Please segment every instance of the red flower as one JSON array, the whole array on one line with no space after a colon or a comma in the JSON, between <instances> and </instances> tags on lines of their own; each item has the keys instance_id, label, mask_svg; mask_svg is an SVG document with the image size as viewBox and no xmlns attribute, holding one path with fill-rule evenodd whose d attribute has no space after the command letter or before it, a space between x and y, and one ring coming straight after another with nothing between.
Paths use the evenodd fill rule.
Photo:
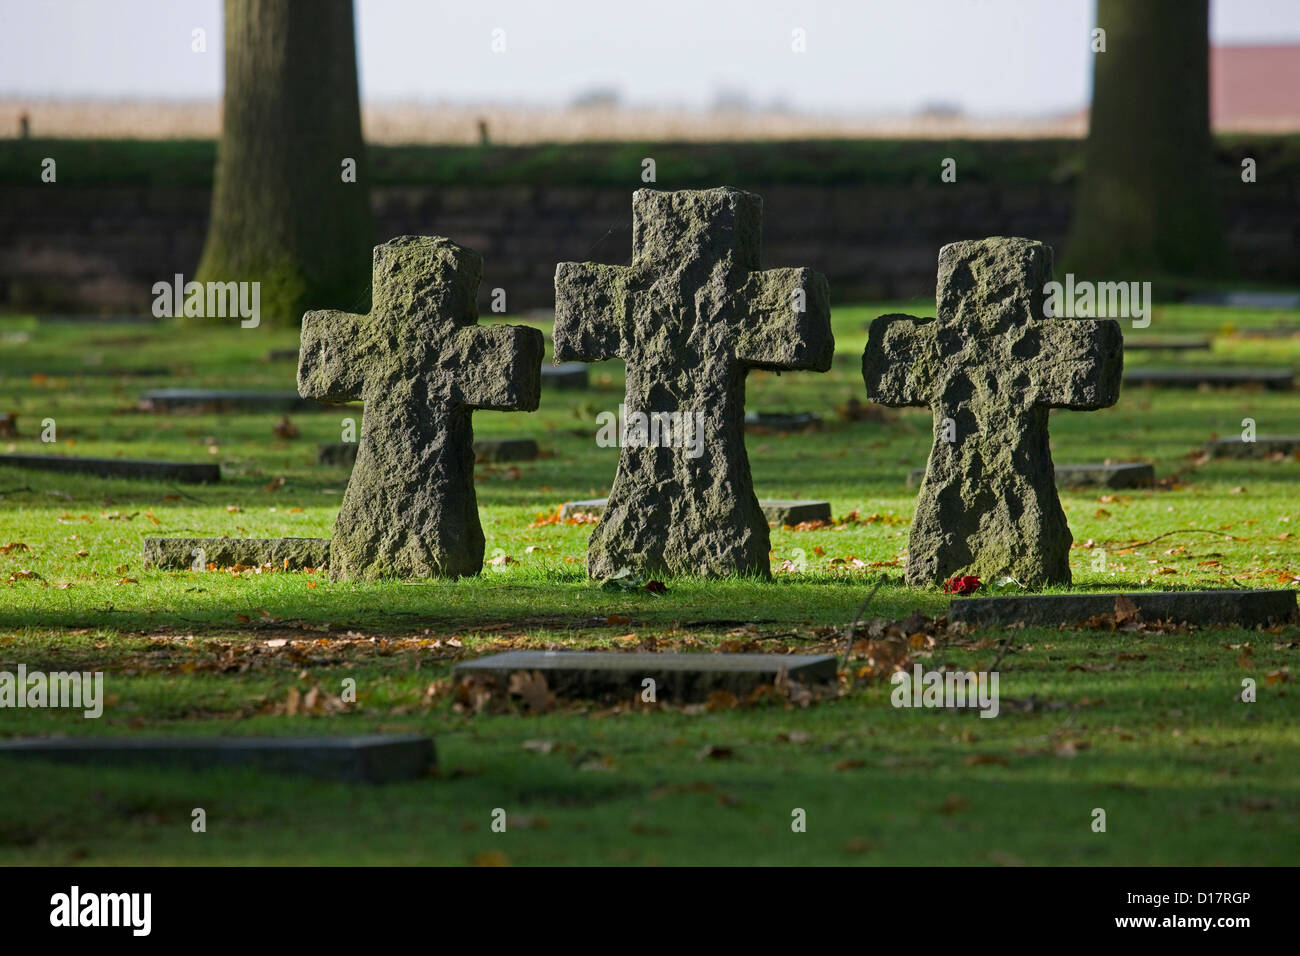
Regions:
<instances>
[{"instance_id":1,"label":"red flower","mask_svg":"<svg viewBox=\"0 0 1300 956\"><path fill-rule=\"evenodd\" d=\"M981 582L977 576L954 576L945 582L942 587L944 593L963 595L973 593L981 587Z\"/></svg>"}]
</instances>

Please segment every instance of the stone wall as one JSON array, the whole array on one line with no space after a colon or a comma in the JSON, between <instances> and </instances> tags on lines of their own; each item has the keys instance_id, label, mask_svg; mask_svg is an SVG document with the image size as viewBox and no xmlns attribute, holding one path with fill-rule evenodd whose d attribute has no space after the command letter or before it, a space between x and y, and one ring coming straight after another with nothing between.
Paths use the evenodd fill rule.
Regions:
<instances>
[{"instance_id":1,"label":"stone wall","mask_svg":"<svg viewBox=\"0 0 1300 956\"><path fill-rule=\"evenodd\" d=\"M810 266L829 275L834 302L932 295L938 247L952 240L1014 234L1047 241L1060 252L1068 226L1074 192L1073 184L1025 186L928 184L915 186L770 186L760 189L765 201L764 266ZM0 309L69 313L139 313L150 311L153 283L180 273L190 279L201 254L210 194L202 188L0 186ZM630 256L631 189L531 186L387 187L371 190L379 240L406 233L445 235L480 252L486 260L480 307L486 311L491 288L505 288L511 313L552 307L555 262L569 260L627 262ZM1236 188L1225 202L1230 241L1243 279L1300 284L1300 183L1258 184Z\"/></svg>"}]
</instances>

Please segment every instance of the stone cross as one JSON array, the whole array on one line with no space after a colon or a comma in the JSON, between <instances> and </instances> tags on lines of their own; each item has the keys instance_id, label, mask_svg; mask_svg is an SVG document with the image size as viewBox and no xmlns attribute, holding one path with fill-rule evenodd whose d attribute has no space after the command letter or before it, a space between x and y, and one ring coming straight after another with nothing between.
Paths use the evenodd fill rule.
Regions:
<instances>
[{"instance_id":1,"label":"stone cross","mask_svg":"<svg viewBox=\"0 0 1300 956\"><path fill-rule=\"evenodd\" d=\"M323 401L363 400L365 409L356 462L334 527L329 560L332 579L452 577L477 574L482 568L484 540L476 505L471 415L475 409L535 410L539 403L543 337L537 329L517 326L478 326L475 300L483 262L477 254L444 238L404 236L374 247L372 309L367 316L334 311L309 311L303 318L298 386L302 396Z\"/></svg>"},{"instance_id":2,"label":"stone cross","mask_svg":"<svg viewBox=\"0 0 1300 956\"><path fill-rule=\"evenodd\" d=\"M760 196L728 188L681 192L637 191L633 198L633 252L631 266L560 263L556 273L555 359L593 362L618 357L626 363L625 408L629 419L645 414L650 428L624 428L618 467L606 509L588 542L588 572L595 579L620 571L708 576L769 575L769 530L752 485L743 432L745 381L749 369L827 371L833 354L826 278L810 269L791 268L759 271L762 202Z\"/></svg>"},{"instance_id":3,"label":"stone cross","mask_svg":"<svg viewBox=\"0 0 1300 956\"><path fill-rule=\"evenodd\" d=\"M1044 314L1045 286L1052 278L1052 249L1043 243L1019 238L992 238L944 245L938 258L937 320L900 315L881 316L871 324L862 371L870 399L891 406L931 406L935 436L910 533L906 577L910 585L940 583L955 575L974 575L987 582L1006 574L1027 587L1070 583L1069 552L1072 539L1056 490L1048 434L1049 408L1095 410L1117 402L1122 370L1122 333L1115 320L1049 319Z\"/></svg>"}]
</instances>

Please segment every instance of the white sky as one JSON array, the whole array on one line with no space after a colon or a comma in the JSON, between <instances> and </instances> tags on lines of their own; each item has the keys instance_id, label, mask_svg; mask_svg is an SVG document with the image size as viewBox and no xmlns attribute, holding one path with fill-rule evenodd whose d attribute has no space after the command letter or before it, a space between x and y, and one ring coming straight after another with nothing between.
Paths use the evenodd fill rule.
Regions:
<instances>
[{"instance_id":1,"label":"white sky","mask_svg":"<svg viewBox=\"0 0 1300 956\"><path fill-rule=\"evenodd\" d=\"M563 105L591 88L615 88L627 104L705 107L723 90L740 92L758 106L779 102L802 111L837 113L899 113L934 104L953 105L982 116L1036 115L1079 108L1088 100L1094 0L547 0L356 0L362 99ZM221 0L0 0L0 95L131 98L216 98L222 86ZM1212 37L1216 43L1300 42L1300 0L1212 0ZM207 29L207 53L191 52L191 30ZM791 30L806 30L807 54L791 53ZM505 30L506 52L491 52L492 30Z\"/></svg>"}]
</instances>

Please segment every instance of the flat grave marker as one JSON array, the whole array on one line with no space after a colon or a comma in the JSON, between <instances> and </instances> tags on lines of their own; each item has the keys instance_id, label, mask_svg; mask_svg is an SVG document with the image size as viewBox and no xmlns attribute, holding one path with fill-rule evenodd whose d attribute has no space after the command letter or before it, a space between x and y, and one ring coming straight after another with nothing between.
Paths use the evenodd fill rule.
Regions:
<instances>
[{"instance_id":1,"label":"flat grave marker","mask_svg":"<svg viewBox=\"0 0 1300 956\"><path fill-rule=\"evenodd\" d=\"M198 463L32 454L0 454L0 465L61 473L84 473L101 477L169 481L194 484L215 483L222 479L219 464L211 462Z\"/></svg>"},{"instance_id":2,"label":"flat grave marker","mask_svg":"<svg viewBox=\"0 0 1300 956\"><path fill-rule=\"evenodd\" d=\"M759 506L769 524L774 523L779 526L794 525L810 521L832 521L831 505L828 501L812 500L769 500L759 499ZM569 501L562 504L560 514L562 518L568 518L580 513L602 515L608 504L608 498L595 498Z\"/></svg>"},{"instance_id":3,"label":"flat grave marker","mask_svg":"<svg viewBox=\"0 0 1300 956\"><path fill-rule=\"evenodd\" d=\"M822 420L820 415L810 412L801 412L789 413L750 411L745 414L744 420L745 428L757 431L775 431L779 432L808 430L819 426Z\"/></svg>"},{"instance_id":4,"label":"flat grave marker","mask_svg":"<svg viewBox=\"0 0 1300 956\"><path fill-rule=\"evenodd\" d=\"M321 410L329 407L324 403L308 399L293 391L257 391L228 389L164 388L145 392L139 400L139 410L158 413L232 411L267 412Z\"/></svg>"},{"instance_id":5,"label":"flat grave marker","mask_svg":"<svg viewBox=\"0 0 1300 956\"><path fill-rule=\"evenodd\" d=\"M1238 308L1283 309L1300 309L1300 294L1284 292L1244 291L1228 291L1224 292L1206 292L1194 294L1186 299L1188 303L1217 305Z\"/></svg>"},{"instance_id":6,"label":"flat grave marker","mask_svg":"<svg viewBox=\"0 0 1300 956\"><path fill-rule=\"evenodd\" d=\"M836 681L837 659L834 655L744 654L541 651L511 651L456 664L453 668L454 679L474 674L490 675L504 681L514 672L541 672L547 680L548 689L562 697L581 698L641 694L645 678L655 680L656 699L677 702L703 701L716 690L744 694L760 685L773 683L783 671L788 679L806 683L827 683Z\"/></svg>"},{"instance_id":7,"label":"flat grave marker","mask_svg":"<svg viewBox=\"0 0 1300 956\"><path fill-rule=\"evenodd\" d=\"M1124 348L1125 352L1136 351L1173 351L1177 352L1192 351L1203 351L1212 349L1212 340L1208 338L1165 338L1135 339L1131 338L1124 341Z\"/></svg>"},{"instance_id":8,"label":"flat grave marker","mask_svg":"<svg viewBox=\"0 0 1300 956\"><path fill-rule=\"evenodd\" d=\"M1282 367L1266 368L1198 367L1194 366L1172 367L1146 366L1125 371L1123 382L1126 386L1192 388L1206 387L1215 388L1260 387L1270 390L1286 391L1292 389L1295 375L1291 369Z\"/></svg>"},{"instance_id":9,"label":"flat grave marker","mask_svg":"<svg viewBox=\"0 0 1300 956\"><path fill-rule=\"evenodd\" d=\"M141 766L202 771L246 768L277 774L290 774L350 783L380 784L418 779L426 775L437 761L433 738L417 735L361 735L357 736L276 737L73 737L0 740L0 759L37 760L96 766Z\"/></svg>"},{"instance_id":10,"label":"flat grave marker","mask_svg":"<svg viewBox=\"0 0 1300 956\"><path fill-rule=\"evenodd\" d=\"M1215 458L1262 459L1278 454L1289 457L1300 456L1300 435L1257 435L1254 441L1247 442L1239 438L1210 440L1204 447L1205 452Z\"/></svg>"},{"instance_id":11,"label":"flat grave marker","mask_svg":"<svg viewBox=\"0 0 1300 956\"><path fill-rule=\"evenodd\" d=\"M1115 489L1128 488L1154 488L1155 480L1154 466L1150 463L1120 463L1116 464L1094 464L1054 465L1055 481L1058 488L1102 487ZM925 468L915 468L908 471L907 488L919 487L924 478Z\"/></svg>"},{"instance_id":12,"label":"flat grave marker","mask_svg":"<svg viewBox=\"0 0 1300 956\"><path fill-rule=\"evenodd\" d=\"M195 551L202 552L202 564L215 563L219 569L241 565L252 568L270 565L275 568L289 570L316 569L329 566L330 539L300 538L256 539L240 538L177 538L145 537L143 547L143 564L166 570L190 570L199 559Z\"/></svg>"},{"instance_id":13,"label":"flat grave marker","mask_svg":"<svg viewBox=\"0 0 1300 956\"><path fill-rule=\"evenodd\" d=\"M559 390L586 390L589 385L589 370L586 364L579 362L561 362L556 364L544 364L541 369L541 381L543 386Z\"/></svg>"},{"instance_id":14,"label":"flat grave marker","mask_svg":"<svg viewBox=\"0 0 1300 956\"><path fill-rule=\"evenodd\" d=\"M1122 596L1135 603L1141 620L1244 627L1267 626L1294 621L1297 609L1296 591L1290 590L1221 590L1158 592L1123 592ZM1115 613L1117 592L1029 595L1011 595L952 599L948 619L974 626L1003 626L1018 623L1034 626L1075 626L1089 618Z\"/></svg>"}]
</instances>

